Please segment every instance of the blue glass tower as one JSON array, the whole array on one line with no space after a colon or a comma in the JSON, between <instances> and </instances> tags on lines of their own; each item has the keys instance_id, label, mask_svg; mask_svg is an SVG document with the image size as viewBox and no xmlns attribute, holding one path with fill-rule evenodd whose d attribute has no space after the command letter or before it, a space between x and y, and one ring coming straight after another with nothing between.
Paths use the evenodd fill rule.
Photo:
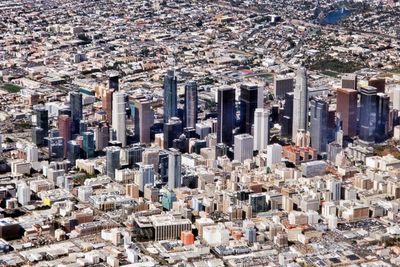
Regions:
<instances>
[{"instance_id":1,"label":"blue glass tower","mask_svg":"<svg viewBox=\"0 0 400 267\"><path fill-rule=\"evenodd\" d=\"M377 123L378 100L377 91L375 87L368 86L361 88L360 93L361 96L360 101L360 126L359 139L367 143L375 143L375 135Z\"/></svg>"},{"instance_id":2,"label":"blue glass tower","mask_svg":"<svg viewBox=\"0 0 400 267\"><path fill-rule=\"evenodd\" d=\"M177 112L177 79L173 70L168 70L167 74L164 79L163 90L164 88L164 122L168 122L168 121L171 117L175 117L178 115Z\"/></svg>"},{"instance_id":3,"label":"blue glass tower","mask_svg":"<svg viewBox=\"0 0 400 267\"><path fill-rule=\"evenodd\" d=\"M84 156L86 159L94 157L95 145L93 132L83 132L82 137L83 135L83 148Z\"/></svg>"}]
</instances>

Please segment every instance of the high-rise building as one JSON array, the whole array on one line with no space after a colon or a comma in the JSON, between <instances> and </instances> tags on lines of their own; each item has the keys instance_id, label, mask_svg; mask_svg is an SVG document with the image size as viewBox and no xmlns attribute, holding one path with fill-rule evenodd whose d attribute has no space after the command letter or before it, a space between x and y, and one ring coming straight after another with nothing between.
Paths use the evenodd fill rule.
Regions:
<instances>
[{"instance_id":1,"label":"high-rise building","mask_svg":"<svg viewBox=\"0 0 400 267\"><path fill-rule=\"evenodd\" d=\"M390 101L389 96L383 93L378 93L377 96L378 96L377 115L377 120L375 137L375 141L379 143L384 141L388 139L389 127L389 113L390 109L389 107Z\"/></svg>"},{"instance_id":2,"label":"high-rise building","mask_svg":"<svg viewBox=\"0 0 400 267\"><path fill-rule=\"evenodd\" d=\"M110 131L109 126L105 123L101 123L95 127L94 133L95 145L95 151L101 151L106 147L108 146L109 138L110 140L109 135Z\"/></svg>"},{"instance_id":3,"label":"high-rise building","mask_svg":"<svg viewBox=\"0 0 400 267\"><path fill-rule=\"evenodd\" d=\"M369 86L361 88L360 93L361 97L360 98L360 127L359 138L363 141L368 143L372 143L375 141L375 137L377 121L378 102L377 89L374 87Z\"/></svg>"},{"instance_id":4,"label":"high-rise building","mask_svg":"<svg viewBox=\"0 0 400 267\"><path fill-rule=\"evenodd\" d=\"M181 186L181 171L182 173L181 166L181 154L178 150L174 149L170 149L168 157L168 185L169 189L173 189L178 188Z\"/></svg>"},{"instance_id":5,"label":"high-rise building","mask_svg":"<svg viewBox=\"0 0 400 267\"><path fill-rule=\"evenodd\" d=\"M126 122L125 93L121 92L117 92L113 94L113 102L112 106L113 110L112 115L112 128L115 133L115 140L121 143L122 147L125 147L127 142L126 139Z\"/></svg>"},{"instance_id":6,"label":"high-rise building","mask_svg":"<svg viewBox=\"0 0 400 267\"><path fill-rule=\"evenodd\" d=\"M168 70L168 71L164 79L163 90L164 88L164 122L168 122L169 119L178 115L177 112L177 78L173 70Z\"/></svg>"},{"instance_id":7,"label":"high-rise building","mask_svg":"<svg viewBox=\"0 0 400 267\"><path fill-rule=\"evenodd\" d=\"M235 125L236 121L235 100L235 89L228 87L218 88L218 101L217 105L218 109L217 135L217 142L227 144L225 145L231 146L233 142L233 132Z\"/></svg>"},{"instance_id":8,"label":"high-rise building","mask_svg":"<svg viewBox=\"0 0 400 267\"><path fill-rule=\"evenodd\" d=\"M400 110L400 86L396 86L393 90L393 109L396 110Z\"/></svg>"},{"instance_id":9,"label":"high-rise building","mask_svg":"<svg viewBox=\"0 0 400 267\"><path fill-rule=\"evenodd\" d=\"M89 132L83 132L82 137L83 135L83 152L84 158L88 159L89 158L93 158L94 156L95 147L94 136L93 132L87 131Z\"/></svg>"},{"instance_id":10,"label":"high-rise building","mask_svg":"<svg viewBox=\"0 0 400 267\"><path fill-rule=\"evenodd\" d=\"M138 181L139 186L139 190L142 192L144 192L144 190L145 186L149 184L152 185L154 184L154 169L153 165L140 165L139 170L139 183Z\"/></svg>"},{"instance_id":11,"label":"high-rise building","mask_svg":"<svg viewBox=\"0 0 400 267\"><path fill-rule=\"evenodd\" d=\"M234 159L241 162L242 163L247 159L252 159L253 155L253 149L254 145L253 142L253 138L251 135L247 134L240 134L234 136Z\"/></svg>"},{"instance_id":12,"label":"high-rise building","mask_svg":"<svg viewBox=\"0 0 400 267\"><path fill-rule=\"evenodd\" d=\"M258 105L258 91L259 87L255 85L250 85L242 84L240 87L240 92L241 92L239 100L240 100L240 127L241 133L251 134L252 126L254 122L254 113Z\"/></svg>"},{"instance_id":13,"label":"high-rise building","mask_svg":"<svg viewBox=\"0 0 400 267\"><path fill-rule=\"evenodd\" d=\"M180 119L176 117L173 117L168 120L168 122L164 124L164 148L167 149L173 147L173 140L178 138L182 133L183 128L182 127L182 123Z\"/></svg>"},{"instance_id":14,"label":"high-rise building","mask_svg":"<svg viewBox=\"0 0 400 267\"><path fill-rule=\"evenodd\" d=\"M75 166L76 160L81 158L81 147L75 140L71 140L67 142L68 148L67 158L70 163L71 166Z\"/></svg>"},{"instance_id":15,"label":"high-rise building","mask_svg":"<svg viewBox=\"0 0 400 267\"><path fill-rule=\"evenodd\" d=\"M33 143L38 146L40 146L44 145L44 141L45 135L43 128L37 127L33 127L32 130L32 143Z\"/></svg>"},{"instance_id":16,"label":"high-rise building","mask_svg":"<svg viewBox=\"0 0 400 267\"><path fill-rule=\"evenodd\" d=\"M29 144L26 148L26 160L29 162L38 162L38 147L36 145ZM1 151L1 135L0 137L0 153Z\"/></svg>"},{"instance_id":17,"label":"high-rise building","mask_svg":"<svg viewBox=\"0 0 400 267\"><path fill-rule=\"evenodd\" d=\"M18 201L22 206L27 205L28 205L31 199L31 191L29 187L26 183L19 183L17 187L17 199Z\"/></svg>"},{"instance_id":18,"label":"high-rise building","mask_svg":"<svg viewBox=\"0 0 400 267\"><path fill-rule=\"evenodd\" d=\"M274 83L274 94L276 98L283 99L287 93L293 92L294 86L294 79L290 77L279 77L275 76Z\"/></svg>"},{"instance_id":19,"label":"high-rise building","mask_svg":"<svg viewBox=\"0 0 400 267\"><path fill-rule=\"evenodd\" d=\"M83 133L88 131L88 127L89 123L87 120L81 120L79 123L79 134L82 135Z\"/></svg>"},{"instance_id":20,"label":"high-rise building","mask_svg":"<svg viewBox=\"0 0 400 267\"><path fill-rule=\"evenodd\" d=\"M112 90L107 89L103 91L102 102L102 107L106 114L106 120L110 125L112 122L112 103L113 95L114 91Z\"/></svg>"},{"instance_id":21,"label":"high-rise building","mask_svg":"<svg viewBox=\"0 0 400 267\"><path fill-rule=\"evenodd\" d=\"M281 131L281 135L284 137L288 138L292 138L293 117L293 105L294 93L290 92L285 94L285 98L283 109L281 113L280 119Z\"/></svg>"},{"instance_id":22,"label":"high-rise building","mask_svg":"<svg viewBox=\"0 0 400 267\"><path fill-rule=\"evenodd\" d=\"M135 127L135 135L141 143L148 144L151 142L150 134L151 128L154 122L154 113L151 107L151 103L148 101L140 99L138 99L134 101L135 111L134 117Z\"/></svg>"},{"instance_id":23,"label":"high-rise building","mask_svg":"<svg viewBox=\"0 0 400 267\"><path fill-rule=\"evenodd\" d=\"M142 154L144 150L144 148L138 144L133 144L133 145L128 147L125 149L126 157L126 162L127 162L129 167L133 167L135 163L136 164L142 161Z\"/></svg>"},{"instance_id":24,"label":"high-rise building","mask_svg":"<svg viewBox=\"0 0 400 267\"><path fill-rule=\"evenodd\" d=\"M336 109L337 113L340 113L340 118L342 122L342 126L343 132L345 136L354 137L357 133L357 105L358 91L353 89L339 88L337 91L337 107Z\"/></svg>"},{"instance_id":25,"label":"high-rise building","mask_svg":"<svg viewBox=\"0 0 400 267\"><path fill-rule=\"evenodd\" d=\"M342 86L340 87L347 89L352 89L357 91L357 87L358 79L356 74L346 74L342 76Z\"/></svg>"},{"instance_id":26,"label":"high-rise building","mask_svg":"<svg viewBox=\"0 0 400 267\"><path fill-rule=\"evenodd\" d=\"M282 146L278 144L272 144L267 146L267 154L266 167L271 168L269 169L273 168L273 165L276 164L280 163L282 158Z\"/></svg>"},{"instance_id":27,"label":"high-rise building","mask_svg":"<svg viewBox=\"0 0 400 267\"><path fill-rule=\"evenodd\" d=\"M154 171L158 173L159 163L159 153L160 149L156 148L147 148L143 151L142 156L142 162L145 166L146 165L152 164L154 168Z\"/></svg>"},{"instance_id":28,"label":"high-rise building","mask_svg":"<svg viewBox=\"0 0 400 267\"><path fill-rule=\"evenodd\" d=\"M62 160L64 157L64 141L62 137L50 137L48 138L49 156L50 160L55 160L53 161Z\"/></svg>"},{"instance_id":29,"label":"high-rise building","mask_svg":"<svg viewBox=\"0 0 400 267\"><path fill-rule=\"evenodd\" d=\"M47 136L48 131L49 129L48 116L48 112L44 107L40 106L39 107L35 107L34 111L34 115L36 122L36 126L43 129L44 137Z\"/></svg>"},{"instance_id":30,"label":"high-rise building","mask_svg":"<svg viewBox=\"0 0 400 267\"><path fill-rule=\"evenodd\" d=\"M258 151L262 151L266 149L269 141L269 119L270 113L268 109L261 108L257 108L255 111L254 116L254 150Z\"/></svg>"},{"instance_id":31,"label":"high-rise building","mask_svg":"<svg viewBox=\"0 0 400 267\"><path fill-rule=\"evenodd\" d=\"M324 99L321 98L311 99L310 104L311 113L310 120L310 127L311 143L312 147L316 149L318 153L326 152L327 148L328 140L328 111L329 103Z\"/></svg>"},{"instance_id":32,"label":"high-rise building","mask_svg":"<svg viewBox=\"0 0 400 267\"><path fill-rule=\"evenodd\" d=\"M185 127L190 127L195 128L197 122L198 110L197 111L198 105L198 92L197 83L193 81L191 81L185 84L185 102L184 117L184 121Z\"/></svg>"},{"instance_id":33,"label":"high-rise building","mask_svg":"<svg viewBox=\"0 0 400 267\"><path fill-rule=\"evenodd\" d=\"M113 146L111 147L107 147L106 150L106 170L107 176L108 176L113 179L115 179L115 174L116 170L120 168L120 153L121 149L118 147Z\"/></svg>"},{"instance_id":34,"label":"high-rise building","mask_svg":"<svg viewBox=\"0 0 400 267\"><path fill-rule=\"evenodd\" d=\"M327 182L327 189L330 191L331 195L331 200L334 201L339 201L341 198L341 187L342 183L338 180L336 180L332 179Z\"/></svg>"},{"instance_id":35,"label":"high-rise building","mask_svg":"<svg viewBox=\"0 0 400 267\"><path fill-rule=\"evenodd\" d=\"M308 98L307 75L306 68L302 67L298 69L296 79L296 84L294 92L293 107L293 115L292 140L295 140L298 130L303 130L307 131L308 127Z\"/></svg>"},{"instance_id":36,"label":"high-rise building","mask_svg":"<svg viewBox=\"0 0 400 267\"><path fill-rule=\"evenodd\" d=\"M158 171L160 178L163 183L168 183L168 179L169 171L168 173L169 155L169 151L164 149L159 151L159 164Z\"/></svg>"},{"instance_id":37,"label":"high-rise building","mask_svg":"<svg viewBox=\"0 0 400 267\"><path fill-rule=\"evenodd\" d=\"M58 128L60 132L60 136L63 137L64 141L64 157L68 156L67 155L67 150L68 148L67 143L70 139L71 141L71 131L72 121L69 115L60 115L58 118Z\"/></svg>"},{"instance_id":38,"label":"high-rise building","mask_svg":"<svg viewBox=\"0 0 400 267\"><path fill-rule=\"evenodd\" d=\"M109 75L109 79L108 83L110 91L111 90L118 91L119 89L119 75L117 73L113 73Z\"/></svg>"},{"instance_id":39,"label":"high-rise building","mask_svg":"<svg viewBox=\"0 0 400 267\"><path fill-rule=\"evenodd\" d=\"M72 134L79 134L79 130L80 130L79 124L83 117L83 109L82 94L78 92L71 92L69 96L70 98L71 115L72 123Z\"/></svg>"}]
</instances>

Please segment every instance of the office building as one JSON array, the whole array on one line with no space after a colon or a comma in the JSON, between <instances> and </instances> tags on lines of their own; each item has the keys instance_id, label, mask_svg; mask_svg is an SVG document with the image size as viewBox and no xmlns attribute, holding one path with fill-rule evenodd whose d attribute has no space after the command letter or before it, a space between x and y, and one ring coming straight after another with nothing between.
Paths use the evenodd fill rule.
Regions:
<instances>
[{"instance_id":1,"label":"office building","mask_svg":"<svg viewBox=\"0 0 400 267\"><path fill-rule=\"evenodd\" d=\"M376 126L375 141L379 143L382 142L386 141L388 139L389 127L389 121L390 101L389 96L383 93L378 93L377 96L377 102L378 100L377 109L377 119Z\"/></svg>"},{"instance_id":2,"label":"office building","mask_svg":"<svg viewBox=\"0 0 400 267\"><path fill-rule=\"evenodd\" d=\"M278 144L270 144L272 145L268 145L266 149L267 154L266 165L267 168L272 169L274 165L280 163L282 158L282 146Z\"/></svg>"},{"instance_id":3,"label":"office building","mask_svg":"<svg viewBox=\"0 0 400 267\"><path fill-rule=\"evenodd\" d=\"M252 159L253 155L253 148L254 146L253 141L254 143L253 138L251 135L247 134L240 134L234 136L234 159L242 163L247 159Z\"/></svg>"},{"instance_id":4,"label":"office building","mask_svg":"<svg viewBox=\"0 0 400 267\"><path fill-rule=\"evenodd\" d=\"M144 193L144 189L146 185L153 185L154 183L154 169L153 165L143 165L141 164L139 168L139 173L138 177L139 181L138 180L139 190Z\"/></svg>"},{"instance_id":5,"label":"office building","mask_svg":"<svg viewBox=\"0 0 400 267\"><path fill-rule=\"evenodd\" d=\"M294 92L293 107L293 115L292 140L295 140L298 130L303 130L308 131L308 98L307 75L306 68L302 67L297 70L296 79L296 84Z\"/></svg>"},{"instance_id":6,"label":"office building","mask_svg":"<svg viewBox=\"0 0 400 267\"><path fill-rule=\"evenodd\" d=\"M164 79L163 90L164 88L164 123L168 122L170 118L179 116L178 115L177 110L177 78L173 70L168 70L166 75Z\"/></svg>"},{"instance_id":7,"label":"office building","mask_svg":"<svg viewBox=\"0 0 400 267\"><path fill-rule=\"evenodd\" d=\"M368 86L371 86L376 88L377 89L377 93L385 93L385 87L386 83L385 78L371 78L368 82Z\"/></svg>"},{"instance_id":8,"label":"office building","mask_svg":"<svg viewBox=\"0 0 400 267\"><path fill-rule=\"evenodd\" d=\"M274 83L274 93L275 97L281 99L285 98L286 93L288 93L293 92L294 86L294 79L290 77L281 77L275 76Z\"/></svg>"},{"instance_id":9,"label":"office building","mask_svg":"<svg viewBox=\"0 0 400 267\"><path fill-rule=\"evenodd\" d=\"M130 168L134 167L134 165L142 161L142 154L144 150L144 148L139 144L135 144L131 146L130 146L125 149L126 157L126 161L128 165Z\"/></svg>"},{"instance_id":10,"label":"office building","mask_svg":"<svg viewBox=\"0 0 400 267\"><path fill-rule=\"evenodd\" d=\"M310 120L310 126L311 146L316 149L318 153L326 152L327 148L328 140L328 110L329 106L328 102L324 99L321 98L311 99L310 104L311 113Z\"/></svg>"},{"instance_id":11,"label":"office building","mask_svg":"<svg viewBox=\"0 0 400 267\"><path fill-rule=\"evenodd\" d=\"M27 205L28 205L31 199L31 191L29 187L26 183L21 183L17 185L17 196L18 204L19 202L22 206Z\"/></svg>"},{"instance_id":12,"label":"office building","mask_svg":"<svg viewBox=\"0 0 400 267\"><path fill-rule=\"evenodd\" d=\"M33 144L30 144L26 146L26 160L29 162L38 162L39 158L38 155L38 148L37 146ZM1 135L0 137L0 154L1 152Z\"/></svg>"},{"instance_id":13,"label":"office building","mask_svg":"<svg viewBox=\"0 0 400 267\"><path fill-rule=\"evenodd\" d=\"M400 87L398 84L393 90L393 109L396 110L400 110Z\"/></svg>"},{"instance_id":14,"label":"office building","mask_svg":"<svg viewBox=\"0 0 400 267\"><path fill-rule=\"evenodd\" d=\"M139 143L148 144L152 141L151 140L150 134L151 128L154 122L154 113L151 106L151 103L148 101L140 99L136 99L134 102L135 112L134 116L135 132L135 137L141 142Z\"/></svg>"},{"instance_id":15,"label":"office building","mask_svg":"<svg viewBox=\"0 0 400 267\"><path fill-rule=\"evenodd\" d=\"M359 137L363 142L370 143L374 143L375 139L377 120L378 103L377 88L369 86L361 88L360 93L361 97L360 98L360 128Z\"/></svg>"},{"instance_id":16,"label":"office building","mask_svg":"<svg viewBox=\"0 0 400 267\"><path fill-rule=\"evenodd\" d=\"M44 145L44 140L45 136L44 131L42 128L38 127L33 127L32 130L32 143L33 143L39 147L43 145Z\"/></svg>"},{"instance_id":17,"label":"office building","mask_svg":"<svg viewBox=\"0 0 400 267\"><path fill-rule=\"evenodd\" d=\"M267 211L267 202L265 193L254 193L249 195L249 205L251 206L252 212L253 214Z\"/></svg>"},{"instance_id":18,"label":"office building","mask_svg":"<svg viewBox=\"0 0 400 267\"><path fill-rule=\"evenodd\" d=\"M254 150L257 151L262 151L266 149L269 141L269 129L270 129L269 125L270 113L268 109L261 108L257 108L255 111L254 116Z\"/></svg>"},{"instance_id":19,"label":"office building","mask_svg":"<svg viewBox=\"0 0 400 267\"><path fill-rule=\"evenodd\" d=\"M240 95L239 99L240 103L240 129L241 133L251 134L252 126L254 122L254 113L258 106L258 93L259 87L255 85L250 85L242 84L240 87Z\"/></svg>"},{"instance_id":20,"label":"office building","mask_svg":"<svg viewBox=\"0 0 400 267\"><path fill-rule=\"evenodd\" d=\"M235 127L236 122L235 99L235 89L228 87L218 88L218 97L217 110L218 114L217 125L217 142L226 144L227 146L231 146L233 142L233 131Z\"/></svg>"},{"instance_id":21,"label":"office building","mask_svg":"<svg viewBox=\"0 0 400 267\"><path fill-rule=\"evenodd\" d=\"M109 84L109 89L111 90L118 91L119 89L119 77L118 73L113 73L109 75L108 86Z\"/></svg>"},{"instance_id":22,"label":"office building","mask_svg":"<svg viewBox=\"0 0 400 267\"><path fill-rule=\"evenodd\" d=\"M170 149L168 157L168 188L172 190L181 186L181 172L182 174L181 165L181 154L178 150L174 149Z\"/></svg>"},{"instance_id":23,"label":"office building","mask_svg":"<svg viewBox=\"0 0 400 267\"><path fill-rule=\"evenodd\" d=\"M93 158L94 156L95 147L94 136L93 132L83 132L82 136L83 138L83 144L82 148L83 152L83 155L85 159Z\"/></svg>"},{"instance_id":24,"label":"office building","mask_svg":"<svg viewBox=\"0 0 400 267\"><path fill-rule=\"evenodd\" d=\"M106 114L106 122L110 124L112 123L112 104L113 94L114 92L115 91L106 89L106 90L103 91L102 102L102 107Z\"/></svg>"},{"instance_id":25,"label":"office building","mask_svg":"<svg viewBox=\"0 0 400 267\"><path fill-rule=\"evenodd\" d=\"M336 180L332 179L327 182L327 188L331 193L331 200L334 201L339 201L341 198L341 187L342 183L338 180Z\"/></svg>"},{"instance_id":26,"label":"office building","mask_svg":"<svg viewBox=\"0 0 400 267\"><path fill-rule=\"evenodd\" d=\"M95 147L95 151L100 152L98 151L103 151L103 149L107 147L109 142L110 129L108 125L105 123L101 123L95 127L94 131Z\"/></svg>"},{"instance_id":27,"label":"office building","mask_svg":"<svg viewBox=\"0 0 400 267\"><path fill-rule=\"evenodd\" d=\"M190 127L195 128L196 126L198 114L198 92L197 83L193 81L191 81L185 84L185 98L184 119L184 123L185 127Z\"/></svg>"},{"instance_id":28,"label":"office building","mask_svg":"<svg viewBox=\"0 0 400 267\"><path fill-rule=\"evenodd\" d=\"M71 166L75 166L76 162L76 160L81 158L81 146L74 140L69 140L67 144L68 147L67 158L70 163Z\"/></svg>"},{"instance_id":29,"label":"office building","mask_svg":"<svg viewBox=\"0 0 400 267\"><path fill-rule=\"evenodd\" d=\"M53 161L62 160L64 157L64 141L62 137L49 137L48 140L49 156L50 160L55 160Z\"/></svg>"},{"instance_id":30,"label":"office building","mask_svg":"<svg viewBox=\"0 0 400 267\"><path fill-rule=\"evenodd\" d=\"M158 173L159 163L159 153L160 149L156 148L147 148L143 151L142 156L142 162L145 166L146 165L152 164L156 173Z\"/></svg>"},{"instance_id":31,"label":"office building","mask_svg":"<svg viewBox=\"0 0 400 267\"><path fill-rule=\"evenodd\" d=\"M111 147L107 147L106 150L106 170L107 176L108 176L113 179L115 179L115 171L120 168L120 153L121 149L118 147L113 146Z\"/></svg>"},{"instance_id":32,"label":"office building","mask_svg":"<svg viewBox=\"0 0 400 267\"><path fill-rule=\"evenodd\" d=\"M164 124L164 148L167 149L173 147L173 140L178 139L182 133L183 129L182 125L182 121L178 118L177 117L173 117L168 120L168 122Z\"/></svg>"},{"instance_id":33,"label":"office building","mask_svg":"<svg viewBox=\"0 0 400 267\"><path fill-rule=\"evenodd\" d=\"M341 87L345 89L349 89L356 90L357 92L357 87L358 79L356 74L346 74L342 76L342 85Z\"/></svg>"},{"instance_id":34,"label":"office building","mask_svg":"<svg viewBox=\"0 0 400 267\"><path fill-rule=\"evenodd\" d=\"M354 137L357 133L357 107L358 91L353 89L339 88L337 91L337 106L336 110L339 115L340 113L340 118L342 122L342 129L344 135L350 137Z\"/></svg>"},{"instance_id":35,"label":"office building","mask_svg":"<svg viewBox=\"0 0 400 267\"><path fill-rule=\"evenodd\" d=\"M282 109L281 115L279 119L279 123L281 127L281 136L284 137L288 138L292 138L293 117L293 106L294 94L295 93L291 92L285 94L283 110Z\"/></svg>"},{"instance_id":36,"label":"office building","mask_svg":"<svg viewBox=\"0 0 400 267\"><path fill-rule=\"evenodd\" d=\"M58 129L60 133L60 136L63 137L64 141L64 157L68 156L67 155L67 148L68 150L67 142L71 140L71 136L72 130L71 125L72 127L72 121L69 115L60 115L58 118Z\"/></svg>"},{"instance_id":37,"label":"office building","mask_svg":"<svg viewBox=\"0 0 400 267\"><path fill-rule=\"evenodd\" d=\"M71 114L72 124L71 128L72 130L72 134L79 134L79 130L80 130L79 124L83 117L83 109L82 94L78 92L72 92L69 94L70 100Z\"/></svg>"},{"instance_id":38,"label":"office building","mask_svg":"<svg viewBox=\"0 0 400 267\"><path fill-rule=\"evenodd\" d=\"M126 94L122 92L117 92L113 94L113 101L112 106L113 110L112 115L112 128L115 134L115 140L121 143L122 147L125 147L127 143L126 132L126 107L125 98Z\"/></svg>"},{"instance_id":39,"label":"office building","mask_svg":"<svg viewBox=\"0 0 400 267\"><path fill-rule=\"evenodd\" d=\"M49 118L48 111L43 107L39 106L34 108L34 112L33 113L36 127L44 129L43 130L44 137L46 137L49 129L49 121L48 123Z\"/></svg>"}]
</instances>

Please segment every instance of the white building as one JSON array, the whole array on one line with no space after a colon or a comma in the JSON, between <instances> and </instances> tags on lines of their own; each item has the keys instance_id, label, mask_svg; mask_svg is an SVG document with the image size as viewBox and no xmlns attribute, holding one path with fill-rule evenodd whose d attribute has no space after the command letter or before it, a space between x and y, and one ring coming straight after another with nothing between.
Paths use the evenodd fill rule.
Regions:
<instances>
[{"instance_id":1,"label":"white building","mask_svg":"<svg viewBox=\"0 0 400 267\"><path fill-rule=\"evenodd\" d=\"M247 134L240 134L234 136L234 159L241 162L242 163L247 159L252 159L253 157L253 138L251 135Z\"/></svg>"},{"instance_id":2,"label":"white building","mask_svg":"<svg viewBox=\"0 0 400 267\"><path fill-rule=\"evenodd\" d=\"M26 147L26 158L28 162L38 162L38 149L36 145L29 145L27 146Z\"/></svg>"},{"instance_id":3,"label":"white building","mask_svg":"<svg viewBox=\"0 0 400 267\"><path fill-rule=\"evenodd\" d=\"M209 246L213 246L226 245L229 243L229 230L225 228L224 224L219 223L221 224L215 225L205 226L203 229L203 239Z\"/></svg>"},{"instance_id":4,"label":"white building","mask_svg":"<svg viewBox=\"0 0 400 267\"><path fill-rule=\"evenodd\" d=\"M31 199L31 191L29 187L26 183L19 183L17 187L17 197L18 201L21 205L25 205L29 204L29 203Z\"/></svg>"},{"instance_id":5,"label":"white building","mask_svg":"<svg viewBox=\"0 0 400 267\"><path fill-rule=\"evenodd\" d=\"M278 144L267 145L267 157L266 166L271 169L272 169L273 165L281 162L282 154L282 146Z\"/></svg>"},{"instance_id":6,"label":"white building","mask_svg":"<svg viewBox=\"0 0 400 267\"><path fill-rule=\"evenodd\" d=\"M332 200L333 201L339 201L341 198L341 187L342 183L339 181L334 179L327 181L327 189L331 192Z\"/></svg>"},{"instance_id":7,"label":"white building","mask_svg":"<svg viewBox=\"0 0 400 267\"><path fill-rule=\"evenodd\" d=\"M262 151L266 149L268 144L269 138L269 117L270 113L268 109L261 108L257 108L255 111L254 116L254 150L258 151Z\"/></svg>"},{"instance_id":8,"label":"white building","mask_svg":"<svg viewBox=\"0 0 400 267\"><path fill-rule=\"evenodd\" d=\"M393 90L393 109L398 110L400 110L400 86L396 86Z\"/></svg>"},{"instance_id":9,"label":"white building","mask_svg":"<svg viewBox=\"0 0 400 267\"><path fill-rule=\"evenodd\" d=\"M113 94L112 113L112 128L115 132L115 140L121 142L123 148L124 147L126 146L126 104L125 100L126 94L122 92L117 92Z\"/></svg>"}]
</instances>

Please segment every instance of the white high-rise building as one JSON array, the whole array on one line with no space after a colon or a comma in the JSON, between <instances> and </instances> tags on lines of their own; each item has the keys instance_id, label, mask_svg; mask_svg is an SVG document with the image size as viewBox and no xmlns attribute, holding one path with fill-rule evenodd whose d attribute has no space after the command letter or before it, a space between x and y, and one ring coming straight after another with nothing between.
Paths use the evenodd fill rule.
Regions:
<instances>
[{"instance_id":1,"label":"white high-rise building","mask_svg":"<svg viewBox=\"0 0 400 267\"><path fill-rule=\"evenodd\" d=\"M235 135L234 138L234 159L241 162L242 163L247 159L252 159L253 155L253 146L254 148L253 142L253 138L251 135L247 134L241 134L239 135Z\"/></svg>"},{"instance_id":2,"label":"white high-rise building","mask_svg":"<svg viewBox=\"0 0 400 267\"><path fill-rule=\"evenodd\" d=\"M282 156L282 146L278 144L272 144L267 146L267 154L266 167L270 168L271 169L275 163L276 164L277 164L281 162Z\"/></svg>"},{"instance_id":3,"label":"white high-rise building","mask_svg":"<svg viewBox=\"0 0 400 267\"><path fill-rule=\"evenodd\" d=\"M341 187L342 183L339 181L334 179L327 181L327 188L331 193L332 198L330 199L333 201L339 201L341 198Z\"/></svg>"},{"instance_id":4,"label":"white high-rise building","mask_svg":"<svg viewBox=\"0 0 400 267\"><path fill-rule=\"evenodd\" d=\"M293 107L293 119L292 136L292 140L296 140L298 130L302 130L307 131L308 121L308 98L307 75L306 68L302 67L297 70L296 79L296 83L294 92Z\"/></svg>"},{"instance_id":5,"label":"white high-rise building","mask_svg":"<svg viewBox=\"0 0 400 267\"><path fill-rule=\"evenodd\" d=\"M3 151L2 145L3 141L3 137L1 133L0 134L0 153L4 152Z\"/></svg>"},{"instance_id":6,"label":"white high-rise building","mask_svg":"<svg viewBox=\"0 0 400 267\"><path fill-rule=\"evenodd\" d=\"M36 145L29 145L27 146L26 147L26 157L28 162L38 162L38 149Z\"/></svg>"},{"instance_id":7,"label":"white high-rise building","mask_svg":"<svg viewBox=\"0 0 400 267\"><path fill-rule=\"evenodd\" d=\"M255 111L254 116L254 150L261 151L265 150L267 147L269 139L269 117L270 113L268 109L261 108L257 108Z\"/></svg>"},{"instance_id":8,"label":"white high-rise building","mask_svg":"<svg viewBox=\"0 0 400 267\"><path fill-rule=\"evenodd\" d=\"M29 187L26 183L19 183L17 187L17 197L18 201L21 205L25 205L29 204L29 203L31 199L31 191Z\"/></svg>"},{"instance_id":9,"label":"white high-rise building","mask_svg":"<svg viewBox=\"0 0 400 267\"><path fill-rule=\"evenodd\" d=\"M113 94L112 111L112 128L115 132L115 140L121 142L122 146L125 147L126 145L126 112L125 93L121 92L117 92Z\"/></svg>"},{"instance_id":10,"label":"white high-rise building","mask_svg":"<svg viewBox=\"0 0 400 267\"><path fill-rule=\"evenodd\" d=\"M396 110L400 110L400 86L396 86L393 90L393 109Z\"/></svg>"}]
</instances>

